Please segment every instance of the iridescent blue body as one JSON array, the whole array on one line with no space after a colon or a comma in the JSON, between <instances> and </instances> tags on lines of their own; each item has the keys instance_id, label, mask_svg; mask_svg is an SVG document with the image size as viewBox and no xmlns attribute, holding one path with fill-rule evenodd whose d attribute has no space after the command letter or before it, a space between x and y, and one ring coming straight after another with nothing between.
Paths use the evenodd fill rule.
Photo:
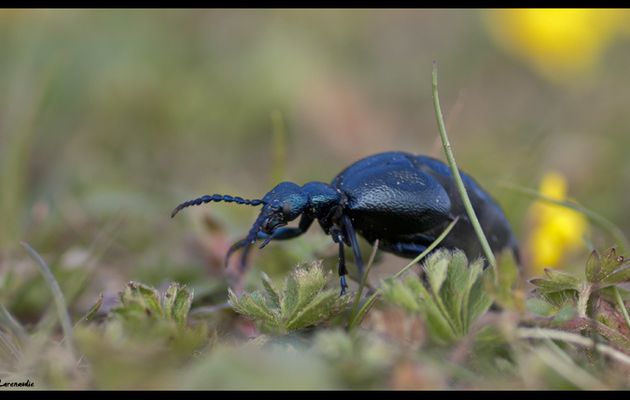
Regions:
<instances>
[{"instance_id":1,"label":"iridescent blue body","mask_svg":"<svg viewBox=\"0 0 630 400\"><path fill-rule=\"evenodd\" d=\"M412 259L426 249L455 217L459 217L458 223L438 247L462 249L471 260L484 254L466 213L448 166L437 159L400 152L384 152L367 157L356 162L337 175L330 184L322 182L309 182L302 186L289 182L281 182L261 199L250 200L230 196L208 195L182 203L172 212L172 217L183 208L213 201L224 201L263 206L247 237L233 244L226 257L226 261L235 250L243 249L240 266L245 267L249 248L259 239L263 240L260 249L273 240L285 240L302 235L316 219L323 230L339 247L339 272L342 294L347 289L344 246L351 247L360 276L363 272L363 265L357 239L357 233L372 244L379 238L379 249ZM507 220L499 205L471 178L462 172L462 177L475 212L494 252L511 249L518 261L518 245ZM297 227L284 227L298 216L300 220Z\"/></svg>"}]
</instances>

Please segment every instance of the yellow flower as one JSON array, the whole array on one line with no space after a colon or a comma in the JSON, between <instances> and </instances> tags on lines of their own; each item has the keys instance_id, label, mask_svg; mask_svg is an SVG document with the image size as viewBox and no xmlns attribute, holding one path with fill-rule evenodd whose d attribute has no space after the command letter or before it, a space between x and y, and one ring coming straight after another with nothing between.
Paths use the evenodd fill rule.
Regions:
<instances>
[{"instance_id":1,"label":"yellow flower","mask_svg":"<svg viewBox=\"0 0 630 400\"><path fill-rule=\"evenodd\" d=\"M528 253L531 258L532 273L537 275L543 273L544 268L558 268L567 255L583 247L583 236L588 232L588 224L586 219L581 213L565 207L543 202L535 202L530 209L531 222L532 224L528 242ZM551 172L544 175L539 190L542 195L557 200L565 200L567 193L567 182L562 174L555 172Z\"/></svg>"},{"instance_id":2,"label":"yellow flower","mask_svg":"<svg viewBox=\"0 0 630 400\"><path fill-rule=\"evenodd\" d=\"M493 10L486 13L484 20L491 36L503 49L530 64L539 73L556 83L572 83L594 70L607 47L617 35L628 31L630 23L630 14L627 10L575 9L528 9L524 10Z\"/></svg>"}]
</instances>

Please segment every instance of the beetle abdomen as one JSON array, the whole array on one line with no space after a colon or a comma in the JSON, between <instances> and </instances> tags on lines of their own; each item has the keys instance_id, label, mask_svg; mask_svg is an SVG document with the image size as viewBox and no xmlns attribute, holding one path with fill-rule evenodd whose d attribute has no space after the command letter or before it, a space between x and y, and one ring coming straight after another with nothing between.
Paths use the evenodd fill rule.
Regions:
<instances>
[{"instance_id":1,"label":"beetle abdomen","mask_svg":"<svg viewBox=\"0 0 630 400\"><path fill-rule=\"evenodd\" d=\"M461 220L443 242L442 247L459 248L465 251L470 258L481 256L482 252L477 238L468 219L449 167L441 161L425 156L418 156L403 152L385 152L361 159L345 169L332 181L332 185L344 193L348 199L347 210L357 231L371 243L377 238L389 243L415 243L427 246L434 240L454 217L459 216ZM496 252L504 248L511 248L517 253L516 242L508 222L498 204L469 175L461 174L473 206L492 248Z\"/></svg>"}]
</instances>

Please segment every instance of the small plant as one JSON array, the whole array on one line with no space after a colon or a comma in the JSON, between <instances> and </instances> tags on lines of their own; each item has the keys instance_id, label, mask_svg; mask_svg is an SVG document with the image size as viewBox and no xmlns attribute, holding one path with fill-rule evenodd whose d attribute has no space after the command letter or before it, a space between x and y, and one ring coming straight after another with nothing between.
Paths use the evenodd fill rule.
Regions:
<instances>
[{"instance_id":1,"label":"small plant","mask_svg":"<svg viewBox=\"0 0 630 400\"><path fill-rule=\"evenodd\" d=\"M553 311L558 311L562 308L571 305L575 307L579 317L587 317L589 301L597 294L613 302L617 300L617 294L621 291L627 296L628 292L616 286L616 285L630 281L630 260L626 260L621 256L617 256L615 248L611 248L602 256L594 249L586 264L585 275L583 279L568 273L549 269L545 269L545 277L532 279L531 283L536 286L535 294L542 300L548 304L548 309L547 313L539 306L532 310L544 314L548 314ZM619 304L623 311L626 311L622 300ZM537 306L541 302L537 300L533 305Z\"/></svg>"},{"instance_id":2,"label":"small plant","mask_svg":"<svg viewBox=\"0 0 630 400\"><path fill-rule=\"evenodd\" d=\"M246 293L239 297L229 289L229 300L235 311L259 322L267 330L280 333L286 333L322 323L341 313L350 303L352 297L345 295L340 297L336 290L324 288L331 275L324 272L320 262L315 262L309 265L301 267L293 271L285 280L281 291L277 288L267 275L263 274L263 280L264 292L258 291L251 293Z\"/></svg>"},{"instance_id":3,"label":"small plant","mask_svg":"<svg viewBox=\"0 0 630 400\"><path fill-rule=\"evenodd\" d=\"M186 286L175 283L171 283L165 292L161 294L154 288L134 281L128 283L125 289L120 295L120 305L112 311L126 319L146 318L145 317L175 321L178 325L182 326L186 324L193 297L193 292L188 290Z\"/></svg>"},{"instance_id":4,"label":"small plant","mask_svg":"<svg viewBox=\"0 0 630 400\"><path fill-rule=\"evenodd\" d=\"M426 275L426 282L417 276L410 276L403 281L385 280L383 284L383 296L386 301L401 306L409 311L421 314L426 322L430 337L437 342L443 344L453 342L467 334L473 322L480 316L486 312L492 303L492 299L484 292L483 275L489 272L484 272L482 260L477 260L470 264L462 251L439 250L430 256L423 265L423 269Z\"/></svg>"},{"instance_id":5,"label":"small plant","mask_svg":"<svg viewBox=\"0 0 630 400\"><path fill-rule=\"evenodd\" d=\"M187 323L193 297L193 293L184 285L172 282L163 294L153 287L137 282L129 282L124 290L120 295L120 305L112 310L111 317L109 324L110 328L120 324L125 335L146 343L150 340L157 342L167 342L181 354L185 354L204 345L208 340L207 326L203 323Z\"/></svg>"}]
</instances>

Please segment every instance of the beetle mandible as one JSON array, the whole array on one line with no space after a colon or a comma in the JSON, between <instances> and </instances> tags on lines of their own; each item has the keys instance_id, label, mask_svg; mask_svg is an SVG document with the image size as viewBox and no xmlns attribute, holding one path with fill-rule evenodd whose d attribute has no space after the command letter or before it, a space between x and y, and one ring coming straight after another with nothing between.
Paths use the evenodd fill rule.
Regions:
<instances>
[{"instance_id":1,"label":"beetle mandible","mask_svg":"<svg viewBox=\"0 0 630 400\"><path fill-rule=\"evenodd\" d=\"M314 181L300 186L291 182L281 182L261 199L250 200L226 195L206 195L180 204L171 213L172 218L183 208L204 203L222 201L255 206L262 205L262 209L246 237L231 246L226 256L226 263L235 251L243 249L240 264L244 269L250 248L258 239L262 240L261 249L273 240L284 240L294 238L306 232L315 219L323 230L338 245L339 255L338 270L342 295L347 289L344 245L352 249L359 276L363 275L363 264L357 238L357 232L372 245L379 238L379 249L407 258L414 258L428 247L453 219L459 216L459 221L438 247L451 249L458 248L463 250L471 260L484 254L467 215L449 167L439 160L426 156L400 152L384 152L361 159L348 167L335 177L330 184ZM476 214L493 252L510 249L519 263L519 253L517 241L503 212L495 200L468 175L460 173ZM301 216L298 227L285 227L287 223Z\"/></svg>"}]
</instances>

